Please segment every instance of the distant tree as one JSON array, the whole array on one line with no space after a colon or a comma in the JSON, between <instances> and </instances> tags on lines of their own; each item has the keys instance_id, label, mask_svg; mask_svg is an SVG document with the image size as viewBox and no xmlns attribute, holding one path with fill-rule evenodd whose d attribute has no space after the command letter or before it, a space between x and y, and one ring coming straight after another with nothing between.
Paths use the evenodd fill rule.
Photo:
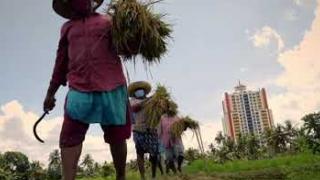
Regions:
<instances>
[{"instance_id":1,"label":"distant tree","mask_svg":"<svg viewBox=\"0 0 320 180\"><path fill-rule=\"evenodd\" d=\"M301 152L305 152L309 151L308 137L307 136L304 129L302 128L298 129L296 129L296 135L295 135L292 143L291 148L292 151L297 153Z\"/></svg>"},{"instance_id":2,"label":"distant tree","mask_svg":"<svg viewBox=\"0 0 320 180\"><path fill-rule=\"evenodd\" d=\"M60 180L62 177L62 170L61 159L60 155L59 150L54 150L49 156L49 163L47 173L47 178L50 180Z\"/></svg>"},{"instance_id":3,"label":"distant tree","mask_svg":"<svg viewBox=\"0 0 320 180\"><path fill-rule=\"evenodd\" d=\"M216 152L216 148L212 142L210 145L209 143L209 147L208 145L210 152L214 154Z\"/></svg>"},{"instance_id":4,"label":"distant tree","mask_svg":"<svg viewBox=\"0 0 320 180\"><path fill-rule=\"evenodd\" d=\"M284 127L281 125L279 124L278 123L274 129L269 129L265 130L264 135L265 140L268 147L269 152L271 152L271 156L272 155L279 153L282 153L287 151L287 146L289 143L289 139L290 141L288 134L284 131Z\"/></svg>"},{"instance_id":5,"label":"distant tree","mask_svg":"<svg viewBox=\"0 0 320 180\"><path fill-rule=\"evenodd\" d=\"M130 170L137 171L138 169L137 161L135 158L134 160L130 160L127 164L127 168Z\"/></svg>"},{"instance_id":6,"label":"distant tree","mask_svg":"<svg viewBox=\"0 0 320 180\"><path fill-rule=\"evenodd\" d=\"M14 179L17 180L28 180L28 175L30 168L28 157L22 153L18 152L5 152L1 157L0 167L5 171L8 173L11 173L8 175L14 176Z\"/></svg>"},{"instance_id":7,"label":"distant tree","mask_svg":"<svg viewBox=\"0 0 320 180\"><path fill-rule=\"evenodd\" d=\"M248 138L247 145L248 155L248 159L255 160L255 159L259 159L260 155L261 155L260 152L261 144L260 140L255 134L251 134Z\"/></svg>"},{"instance_id":8,"label":"distant tree","mask_svg":"<svg viewBox=\"0 0 320 180\"><path fill-rule=\"evenodd\" d=\"M304 121L303 127L306 133L308 143L310 148L312 149L313 153L320 153L320 112L316 113L312 113L307 115L302 118L303 123Z\"/></svg>"},{"instance_id":9,"label":"distant tree","mask_svg":"<svg viewBox=\"0 0 320 180\"><path fill-rule=\"evenodd\" d=\"M199 150L191 148L187 149L184 153L185 159L190 162L191 162L200 158L201 156L200 152L199 151Z\"/></svg>"},{"instance_id":10,"label":"distant tree","mask_svg":"<svg viewBox=\"0 0 320 180\"><path fill-rule=\"evenodd\" d=\"M99 163L95 162L94 165L94 172L96 175L100 174L101 170L101 165Z\"/></svg>"},{"instance_id":11,"label":"distant tree","mask_svg":"<svg viewBox=\"0 0 320 180\"><path fill-rule=\"evenodd\" d=\"M103 177L107 177L111 176L115 174L115 171L113 165L106 162L104 162L104 163L101 167L101 176Z\"/></svg>"},{"instance_id":12,"label":"distant tree","mask_svg":"<svg viewBox=\"0 0 320 180\"><path fill-rule=\"evenodd\" d=\"M223 162L232 160L236 158L235 153L236 145L234 140L229 137L222 135L222 132L219 132L216 137L215 140L219 146L218 147L217 154L216 152L217 160L218 162L223 163Z\"/></svg>"},{"instance_id":13,"label":"distant tree","mask_svg":"<svg viewBox=\"0 0 320 180\"><path fill-rule=\"evenodd\" d=\"M222 145L226 140L226 135L225 137L221 131L219 131L215 138L215 140L218 145Z\"/></svg>"},{"instance_id":14,"label":"distant tree","mask_svg":"<svg viewBox=\"0 0 320 180\"><path fill-rule=\"evenodd\" d=\"M269 128L265 130L263 134L263 141L265 145L266 151L267 152L269 156L273 156L276 152L275 153L276 145L275 138L273 137L274 135L274 130L270 128Z\"/></svg>"},{"instance_id":15,"label":"distant tree","mask_svg":"<svg viewBox=\"0 0 320 180\"><path fill-rule=\"evenodd\" d=\"M236 148L235 151L235 155L237 159L243 159L247 158L248 154L248 137L247 135L239 134L237 138Z\"/></svg>"},{"instance_id":16,"label":"distant tree","mask_svg":"<svg viewBox=\"0 0 320 180\"><path fill-rule=\"evenodd\" d=\"M46 177L46 172L42 167L40 162L38 161L34 161L30 164L30 168L29 179L32 180L44 180Z\"/></svg>"},{"instance_id":17,"label":"distant tree","mask_svg":"<svg viewBox=\"0 0 320 180\"><path fill-rule=\"evenodd\" d=\"M293 126L292 121L288 120L286 120L283 129L284 132L287 137L288 143L288 147L289 145L288 150L289 148L290 152L294 152L295 151L294 147L295 137L296 139L298 134L298 130Z\"/></svg>"},{"instance_id":18,"label":"distant tree","mask_svg":"<svg viewBox=\"0 0 320 180\"><path fill-rule=\"evenodd\" d=\"M94 165L95 163L93 159L90 154L86 154L84 157L83 161L82 161L81 165L83 169L83 173L85 174L82 174L86 177L90 177L94 176L95 172L94 171Z\"/></svg>"},{"instance_id":19,"label":"distant tree","mask_svg":"<svg viewBox=\"0 0 320 180\"><path fill-rule=\"evenodd\" d=\"M14 174L6 170L1 167L0 168L0 180L10 180L17 179L17 176Z\"/></svg>"}]
</instances>

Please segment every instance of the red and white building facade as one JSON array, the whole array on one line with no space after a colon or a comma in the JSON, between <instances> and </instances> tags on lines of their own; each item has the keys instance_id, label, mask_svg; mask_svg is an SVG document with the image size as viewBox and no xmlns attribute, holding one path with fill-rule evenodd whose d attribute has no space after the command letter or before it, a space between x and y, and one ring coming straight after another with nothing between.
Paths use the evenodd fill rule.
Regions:
<instances>
[{"instance_id":1,"label":"red and white building facade","mask_svg":"<svg viewBox=\"0 0 320 180\"><path fill-rule=\"evenodd\" d=\"M273 121L272 112L268 105L266 90L263 88L257 91L253 91L247 90L246 86L242 85L239 81L239 85L235 87L235 91L230 94L226 92L224 95L224 99L222 103L223 107L224 116L222 120L224 131L224 133L233 139L236 140L239 134L252 134L261 135L264 130L273 127Z\"/></svg>"}]
</instances>

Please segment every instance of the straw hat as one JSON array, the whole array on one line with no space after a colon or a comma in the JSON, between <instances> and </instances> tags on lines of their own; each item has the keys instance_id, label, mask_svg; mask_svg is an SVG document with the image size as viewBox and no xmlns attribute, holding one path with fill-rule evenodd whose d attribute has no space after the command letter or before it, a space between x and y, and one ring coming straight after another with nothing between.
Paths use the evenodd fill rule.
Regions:
<instances>
[{"instance_id":1,"label":"straw hat","mask_svg":"<svg viewBox=\"0 0 320 180\"><path fill-rule=\"evenodd\" d=\"M135 91L139 89L143 89L145 91L146 95L150 93L151 89L151 85L148 82L144 81L136 81L138 82L131 83L128 88L128 92L130 97L134 97L134 95Z\"/></svg>"},{"instance_id":2,"label":"straw hat","mask_svg":"<svg viewBox=\"0 0 320 180\"><path fill-rule=\"evenodd\" d=\"M61 16L65 18L70 19L72 17L73 11L70 4L70 0L53 0L53 4L52 5L55 12ZM103 0L94 0L94 10L96 10L103 2Z\"/></svg>"}]
</instances>

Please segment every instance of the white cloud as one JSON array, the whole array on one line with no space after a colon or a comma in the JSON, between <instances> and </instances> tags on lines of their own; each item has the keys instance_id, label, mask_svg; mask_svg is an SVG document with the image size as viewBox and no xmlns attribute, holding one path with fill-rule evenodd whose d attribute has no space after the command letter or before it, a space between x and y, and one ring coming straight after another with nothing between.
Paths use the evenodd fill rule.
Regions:
<instances>
[{"instance_id":1,"label":"white cloud","mask_svg":"<svg viewBox=\"0 0 320 180\"><path fill-rule=\"evenodd\" d=\"M212 123L211 123L208 122L200 124L200 126L203 143L205 150L208 150L208 146L212 143L214 143L214 138L215 138L218 131L222 131L222 125L220 122ZM185 148L185 149L192 148L199 149L199 148L196 136L195 135L192 131L188 130L183 136L183 140Z\"/></svg>"},{"instance_id":2,"label":"white cloud","mask_svg":"<svg viewBox=\"0 0 320 180\"><path fill-rule=\"evenodd\" d=\"M320 110L320 82L320 55L319 51L320 47L320 0L318 0L318 6L316 10L316 15L309 31L306 32L302 41L295 48L279 53L278 61L284 69L284 70L275 81L274 84L278 86L286 89L286 92L273 96L270 100L271 106L274 110L275 118L281 121L287 119L298 120L304 115L311 112Z\"/></svg>"},{"instance_id":3,"label":"white cloud","mask_svg":"<svg viewBox=\"0 0 320 180\"><path fill-rule=\"evenodd\" d=\"M59 117L53 118L49 116L39 124L38 131L39 135L45 140L45 144L40 144L33 136L32 130L34 122L40 117L32 112L26 112L21 104L17 101L11 101L2 106L0 112L0 140L1 138L0 146L1 152L10 151L19 151L24 153L32 160L38 160L47 165L49 155L54 149L58 149L58 141L63 118ZM86 139L84 143L82 155L90 153L96 161L100 162L112 160L108 145L105 144L102 135L95 135L87 134ZM205 148L211 143L212 143L218 130L221 130L221 123L205 123L201 125L203 139ZM182 138L186 148L198 148L196 139L191 132L187 132ZM128 160L136 158L134 144L131 138L128 142Z\"/></svg>"},{"instance_id":4,"label":"white cloud","mask_svg":"<svg viewBox=\"0 0 320 180\"><path fill-rule=\"evenodd\" d=\"M0 148L2 152L7 151L19 151L25 153L32 160L38 160L45 164L46 164L50 153L55 149L58 149L58 143L60 131L63 119L62 117L51 118L49 114L39 125L38 128L38 133L44 140L46 144L41 144L34 138L32 129L35 122L39 117L39 116L32 112L26 112L21 104L17 101L12 101L2 106L1 105L0 118ZM109 152L109 148L104 142L102 137L95 136L88 134L84 143L83 154L90 153L98 162L102 162L106 160L111 161L111 157Z\"/></svg>"},{"instance_id":5,"label":"white cloud","mask_svg":"<svg viewBox=\"0 0 320 180\"><path fill-rule=\"evenodd\" d=\"M32 130L33 124L37 119L38 117L37 115L31 112L25 112L21 104L17 101L12 101L2 106L1 105L0 118L0 136L1 140L0 147L1 151L21 151L25 153L34 160L39 160L45 162L48 158L50 151L57 147L57 139L54 138L54 135L58 134L58 127L61 121L55 120L47 120L42 123L39 128L39 133L46 140L46 144L44 145L38 143L33 136Z\"/></svg>"},{"instance_id":6,"label":"white cloud","mask_svg":"<svg viewBox=\"0 0 320 180\"><path fill-rule=\"evenodd\" d=\"M293 0L293 2L297 5L302 5L303 1L302 3L303 0Z\"/></svg>"},{"instance_id":7,"label":"white cloud","mask_svg":"<svg viewBox=\"0 0 320 180\"><path fill-rule=\"evenodd\" d=\"M306 6L307 4L307 6L312 4L314 1L315 0L293 0L293 3L298 6Z\"/></svg>"},{"instance_id":8,"label":"white cloud","mask_svg":"<svg viewBox=\"0 0 320 180\"><path fill-rule=\"evenodd\" d=\"M250 38L250 39L255 47L260 47L258 48L264 47L268 47L273 41L276 42L278 52L280 52L284 47L285 46L283 41L281 37L277 31L268 26L265 26L255 32Z\"/></svg>"}]
</instances>

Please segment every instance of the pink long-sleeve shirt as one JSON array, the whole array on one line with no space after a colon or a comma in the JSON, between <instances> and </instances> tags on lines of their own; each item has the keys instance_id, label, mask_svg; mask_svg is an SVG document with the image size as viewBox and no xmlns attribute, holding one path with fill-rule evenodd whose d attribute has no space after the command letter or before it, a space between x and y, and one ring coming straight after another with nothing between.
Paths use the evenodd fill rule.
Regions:
<instances>
[{"instance_id":1,"label":"pink long-sleeve shirt","mask_svg":"<svg viewBox=\"0 0 320 180\"><path fill-rule=\"evenodd\" d=\"M158 132L159 136L161 142L165 148L170 148L174 146L175 145L180 145L182 144L182 140L181 137L174 138L171 136L170 129L174 122L178 121L180 119L176 116L170 117L166 114L162 116L160 121L159 128Z\"/></svg>"},{"instance_id":2,"label":"pink long-sleeve shirt","mask_svg":"<svg viewBox=\"0 0 320 180\"><path fill-rule=\"evenodd\" d=\"M66 85L68 83L70 88L84 92L101 91L107 91L112 90L121 85L125 85L126 83L122 68L122 64L111 42L111 30L112 22L110 17L96 13L94 13L88 17L80 19L70 20L63 25L61 29L61 33L54 70L52 76L51 82L60 85Z\"/></svg>"}]
</instances>

